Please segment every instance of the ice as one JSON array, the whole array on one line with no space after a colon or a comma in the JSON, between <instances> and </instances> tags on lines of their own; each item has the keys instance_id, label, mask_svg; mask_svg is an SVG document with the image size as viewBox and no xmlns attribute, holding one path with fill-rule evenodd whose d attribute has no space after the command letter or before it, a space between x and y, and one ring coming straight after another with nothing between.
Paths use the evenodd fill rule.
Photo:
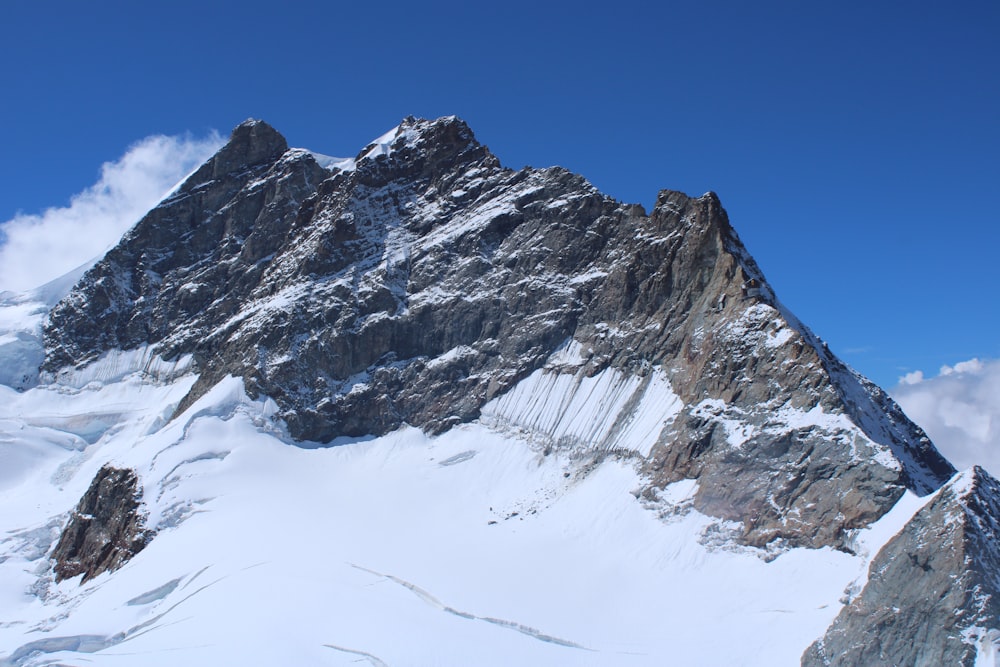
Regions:
<instances>
[{"instance_id":1,"label":"ice","mask_svg":"<svg viewBox=\"0 0 1000 667\"><path fill-rule=\"evenodd\" d=\"M137 375L151 382L164 382L185 374L190 368L193 361L192 355L185 355L173 360L168 361L156 354L152 346L145 346L127 351L113 350L104 354L97 360L81 367L64 369L55 374L46 374L42 376L43 381L50 383L56 382L61 386L79 389L94 383L101 384L115 382L131 375Z\"/></svg>"},{"instance_id":2,"label":"ice","mask_svg":"<svg viewBox=\"0 0 1000 667\"><path fill-rule=\"evenodd\" d=\"M17 295L7 292L0 300L0 384L19 389L30 387L37 383L38 369L45 357L41 339L42 325L50 306L33 294Z\"/></svg>"},{"instance_id":3,"label":"ice","mask_svg":"<svg viewBox=\"0 0 1000 667\"><path fill-rule=\"evenodd\" d=\"M547 361L546 365L550 368L557 368L563 366L578 367L585 364L590 355L589 350L585 352L583 346L572 338L568 338L561 344L556 349Z\"/></svg>"},{"instance_id":4,"label":"ice","mask_svg":"<svg viewBox=\"0 0 1000 667\"><path fill-rule=\"evenodd\" d=\"M610 367L590 376L585 369L574 370L582 361L582 347L574 341L568 341L558 348L545 367L534 372L505 394L489 402L482 410L482 421L500 430L526 433L531 439L550 445L610 451L634 451L646 457L661 433L680 411L682 403L673 391L662 369L652 369L646 377L628 376ZM561 372L561 368L569 368L572 372Z\"/></svg>"},{"instance_id":5,"label":"ice","mask_svg":"<svg viewBox=\"0 0 1000 667\"><path fill-rule=\"evenodd\" d=\"M696 481L668 486L658 502L680 508L667 522L632 495L643 481L628 460L612 456L597 465L555 452L545 456L521 433L495 430L487 418L433 438L414 428L312 450L288 444L269 398L249 399L239 378L227 378L170 421L152 417L187 391L194 376L120 374L108 356L102 382L80 388L45 386L25 391L0 423L34 428L40 414L61 415L36 436L53 446L32 483L0 489L0 532L30 530L0 543L0 615L21 623L0 625L0 658L9 664L72 663L133 665L217 664L477 664L637 665L727 663L759 665L792 664L838 613L844 587L865 573L867 558L829 550L790 550L770 562L747 550L728 550L702 544L713 520L689 509ZM496 411L558 434L644 448L680 405L665 379L652 370L641 380L611 370L582 376L584 349L569 340L541 373L525 380ZM78 579L55 584L45 577L44 552L28 542L46 544L102 464L109 462L135 468L142 479L148 526L158 532L148 547L120 570L79 585ZM117 400L116 417L91 445L58 428L70 415L92 422ZM532 401L544 385L560 397L544 409ZM51 473L76 459L61 477Z\"/></svg>"},{"instance_id":6,"label":"ice","mask_svg":"<svg viewBox=\"0 0 1000 667\"><path fill-rule=\"evenodd\" d=\"M322 664L568 665L793 664L839 613L844 590L861 590L872 557L928 499L908 493L884 519L853 536L853 554L826 549L790 549L773 559L725 540L718 521L694 511L695 479L668 485L654 501L636 496L646 483L633 459L646 457L684 406L662 370L651 366L638 375L596 366L587 346L569 337L537 371L485 406L480 420L433 437L413 428L311 448L289 442L272 399L247 397L241 378L226 377L180 414L174 411L197 379L190 357L165 361L148 348L110 352L87 365L50 376L26 391L0 388L0 665L87 664L93 665ZM120 569L81 584L78 578L55 584L46 558L64 522L100 467L109 463L138 471L148 527L156 534L146 549ZM760 429L818 427L834 434L860 431L844 414L784 408ZM694 407L695 412L722 421L734 447L753 435L732 406L711 400ZM263 300L242 318L286 307L290 292ZM452 364L475 351L458 345L428 364ZM13 328L37 314L32 306L8 312ZM441 243L475 220L460 220L435 238ZM979 638L985 656L994 644Z\"/></svg>"},{"instance_id":7,"label":"ice","mask_svg":"<svg viewBox=\"0 0 1000 667\"><path fill-rule=\"evenodd\" d=\"M152 590L142 594L126 602L126 605L131 606L146 605L161 600L171 594L177 587L180 583L182 579L174 579Z\"/></svg>"},{"instance_id":8,"label":"ice","mask_svg":"<svg viewBox=\"0 0 1000 667\"><path fill-rule=\"evenodd\" d=\"M973 626L962 633L963 639L966 643L974 644L977 649L974 667L997 667L1000 663L1000 629Z\"/></svg>"},{"instance_id":9,"label":"ice","mask_svg":"<svg viewBox=\"0 0 1000 667\"><path fill-rule=\"evenodd\" d=\"M0 384L17 389L28 389L39 382L39 368L44 360L44 350L42 340L42 328L49 312L54 305L70 292L73 286L98 259L94 258L69 272L41 286L23 293L0 292Z\"/></svg>"},{"instance_id":10,"label":"ice","mask_svg":"<svg viewBox=\"0 0 1000 667\"><path fill-rule=\"evenodd\" d=\"M21 389L29 387L37 382L37 372L44 359L44 353L41 343L40 337L32 332L13 332L9 333L0 333L0 384Z\"/></svg>"}]
</instances>

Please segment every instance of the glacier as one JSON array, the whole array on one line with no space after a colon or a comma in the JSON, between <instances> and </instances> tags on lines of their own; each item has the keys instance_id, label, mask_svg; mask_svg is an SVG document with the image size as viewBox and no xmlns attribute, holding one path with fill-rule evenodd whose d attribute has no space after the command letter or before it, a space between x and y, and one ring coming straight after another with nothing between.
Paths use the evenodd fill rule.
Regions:
<instances>
[{"instance_id":1,"label":"glacier","mask_svg":"<svg viewBox=\"0 0 1000 667\"><path fill-rule=\"evenodd\" d=\"M434 437L408 426L381 437L346 438L331 447L290 446L272 400L247 397L240 379L227 377L171 422L165 418L194 382L193 374L150 372L163 366L139 352L109 356L88 366L86 382L42 384L20 394L7 389L0 415L4 477L0 497L0 664L174 665L179 664L478 664L648 665L659 664L792 664L835 617L845 590L864 577L869 560L927 499L908 493L887 516L857 535L855 555L831 549L790 549L775 557L725 539L726 524L690 508L696 481L667 486L655 502L639 503L640 472L629 456L597 452L590 458L546 446L535 429L512 430L510 422L542 415L534 400L540 378L528 377L481 419ZM109 461L139 472L153 542L122 568L79 585L79 577L55 583L46 557L62 523L98 469ZM564 400L573 410L600 413L601 406L622 404L622 384L609 377ZM677 400L667 383L651 382L632 410L641 419L644 404L669 405ZM541 423L549 436L566 435L554 421ZM552 363L573 363L566 346Z\"/></svg>"}]
</instances>

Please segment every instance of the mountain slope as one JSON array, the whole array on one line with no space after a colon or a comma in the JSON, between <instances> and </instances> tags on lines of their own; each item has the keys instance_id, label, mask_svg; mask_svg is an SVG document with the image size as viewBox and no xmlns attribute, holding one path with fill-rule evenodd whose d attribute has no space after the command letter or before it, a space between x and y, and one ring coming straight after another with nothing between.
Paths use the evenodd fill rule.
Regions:
<instances>
[{"instance_id":1,"label":"mountain slope","mask_svg":"<svg viewBox=\"0 0 1000 667\"><path fill-rule=\"evenodd\" d=\"M0 428L21 416L24 429L40 431L45 423L82 431L87 424L95 444L42 461L20 489L5 489L0 510L0 665L73 665L354 664L533 665L792 664L835 617L843 588L866 571L867 557L829 549L790 549L770 560L725 538L729 526L690 508L698 483L671 484L653 507L635 501L644 480L628 459L578 460L565 451L545 455L522 440L473 422L433 437L412 428L314 450L291 446L274 420L274 401L249 399L237 378L225 379L167 424L158 413L176 404L192 384L190 375L166 383L139 370L117 380L99 362L85 387L41 386L0 405ZM49 557L68 515L108 463L134 471L140 482L145 529L155 534L144 548L117 571L57 581ZM858 553L877 550L884 534L895 534L918 499L908 492L900 506L855 539ZM94 412L131 396L135 405L115 417Z\"/></svg>"},{"instance_id":2,"label":"mountain slope","mask_svg":"<svg viewBox=\"0 0 1000 667\"><path fill-rule=\"evenodd\" d=\"M1000 593L990 577L1000 509L989 481L947 483L955 470L882 391L849 369L781 304L733 229L717 197L662 191L652 212L613 200L563 168L506 170L460 119L408 119L346 160L295 149L261 120L241 124L224 147L146 216L52 308L53 295L4 296L0 304L0 361L15 360L0 392L0 564L0 665L119 664L303 664L783 664L876 659L867 647L890 645L902 661L930 656L968 660L973 642L988 657L999 624L989 601ZM907 577L945 594L934 601L899 592ZM904 621L865 625L868 612L905 606ZM959 535L978 535L975 549L959 545ZM952 529L974 515L980 529Z\"/></svg>"},{"instance_id":3,"label":"mountain slope","mask_svg":"<svg viewBox=\"0 0 1000 667\"><path fill-rule=\"evenodd\" d=\"M977 466L956 477L893 538L872 561L866 587L842 610L823 638L812 645L802 660L802 665L976 665L978 658L993 664L998 656L995 643L1000 636L1000 532L1000 483Z\"/></svg>"},{"instance_id":4,"label":"mountain slope","mask_svg":"<svg viewBox=\"0 0 1000 667\"><path fill-rule=\"evenodd\" d=\"M182 409L228 374L244 378L251 393L272 397L295 440L324 442L340 436L382 435L407 423L436 434L479 417L489 404L534 374L571 375L571 393L591 380L613 392L628 391L603 431L573 433L549 444L597 452L617 447L640 452L652 481L648 493L676 480L696 478L701 482L696 507L712 515L743 522L745 542L844 546L846 532L875 520L909 487L921 495L938 488L954 471L884 394L843 367L815 337L782 308L736 235L714 194L695 199L664 190L651 214L603 196L580 177L559 169L505 170L462 121L451 117L430 121L409 119L357 155L326 169L308 151L288 150L281 135L259 120L240 125L226 146L130 232L52 312L45 333L45 377L54 378L111 350L147 346L166 359L191 354L200 377ZM647 441L621 445L638 406L668 402L676 395L681 409L643 434ZM501 412L493 421L530 429L534 417ZM574 349L575 363L556 368L548 360L560 349Z\"/></svg>"}]
</instances>

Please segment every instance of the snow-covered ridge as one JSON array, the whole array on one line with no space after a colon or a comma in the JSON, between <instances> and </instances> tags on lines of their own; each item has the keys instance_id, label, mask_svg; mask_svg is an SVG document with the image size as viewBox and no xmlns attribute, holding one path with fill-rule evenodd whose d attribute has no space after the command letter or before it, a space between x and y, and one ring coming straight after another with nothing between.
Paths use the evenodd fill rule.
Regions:
<instances>
[{"instance_id":1,"label":"snow-covered ridge","mask_svg":"<svg viewBox=\"0 0 1000 667\"><path fill-rule=\"evenodd\" d=\"M823 369L830 379L830 386L837 393L845 415L883 454L879 454L879 462L885 465L891 459L895 459L894 468L903 470L908 487L923 495L936 491L955 470L936 450L922 430L907 419L898 406L885 392L837 358L820 338L779 301L754 260L743 245L735 231L728 228L725 241L727 249L736 259L745 275L758 283L762 299L746 307L740 316L728 324L723 331L732 338L751 341L759 346L774 349L800 340L814 350Z\"/></svg>"},{"instance_id":2,"label":"snow-covered ridge","mask_svg":"<svg viewBox=\"0 0 1000 667\"><path fill-rule=\"evenodd\" d=\"M335 664L363 659L374 664L704 664L793 664L836 614L843 587L862 581L872 553L902 525L908 502L943 479L917 434L782 307L734 235L716 198L667 193L653 214L614 201L566 170L506 170L455 118L405 121L347 160L292 149L265 123L251 122L176 196L151 213L51 314L46 383L21 393L0 389L0 665L76 663L112 664L139 654L145 664ZM137 471L153 542L121 569L86 582L52 582L45 558L67 514L104 463ZM194 353L165 362L147 342ZM36 332L44 310L10 313Z\"/></svg>"},{"instance_id":3,"label":"snow-covered ridge","mask_svg":"<svg viewBox=\"0 0 1000 667\"><path fill-rule=\"evenodd\" d=\"M324 155L313 151L308 151L320 166L328 170L351 171L356 167L356 162L354 158L343 158Z\"/></svg>"},{"instance_id":4,"label":"snow-covered ridge","mask_svg":"<svg viewBox=\"0 0 1000 667\"><path fill-rule=\"evenodd\" d=\"M401 126L395 126L369 144L370 148L362 155L361 159L369 159L381 156L387 156L391 154L393 143L399 138Z\"/></svg>"},{"instance_id":5,"label":"snow-covered ridge","mask_svg":"<svg viewBox=\"0 0 1000 667\"><path fill-rule=\"evenodd\" d=\"M884 449L898 462L906 477L907 485L919 494L929 494L940 488L942 481L956 472L950 462L940 455L921 428L909 420L898 406L885 391L835 357L826 344L779 302L777 306L784 320L790 325L815 349L831 380L831 385L838 393L848 416L872 442Z\"/></svg>"},{"instance_id":6,"label":"snow-covered ridge","mask_svg":"<svg viewBox=\"0 0 1000 667\"><path fill-rule=\"evenodd\" d=\"M312 151L308 151L320 166L331 171L349 172L354 170L360 160L372 159L382 156L389 156L392 152L392 146L400 137L409 138L413 135L401 126L396 126L391 129L368 144L365 151L358 158L345 158L329 156Z\"/></svg>"}]
</instances>

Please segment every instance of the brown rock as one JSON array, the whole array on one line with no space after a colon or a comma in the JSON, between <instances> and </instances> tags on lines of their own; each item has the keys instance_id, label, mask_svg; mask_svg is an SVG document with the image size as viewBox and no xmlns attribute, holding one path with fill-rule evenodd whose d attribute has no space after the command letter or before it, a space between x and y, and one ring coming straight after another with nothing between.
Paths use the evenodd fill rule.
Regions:
<instances>
[{"instance_id":1,"label":"brown rock","mask_svg":"<svg viewBox=\"0 0 1000 667\"><path fill-rule=\"evenodd\" d=\"M72 514L52 554L57 582L83 574L82 583L104 572L117 569L145 547L151 536L143 529L144 518L140 510L141 493L138 488L138 479L133 471L106 466L101 468Z\"/></svg>"}]
</instances>

